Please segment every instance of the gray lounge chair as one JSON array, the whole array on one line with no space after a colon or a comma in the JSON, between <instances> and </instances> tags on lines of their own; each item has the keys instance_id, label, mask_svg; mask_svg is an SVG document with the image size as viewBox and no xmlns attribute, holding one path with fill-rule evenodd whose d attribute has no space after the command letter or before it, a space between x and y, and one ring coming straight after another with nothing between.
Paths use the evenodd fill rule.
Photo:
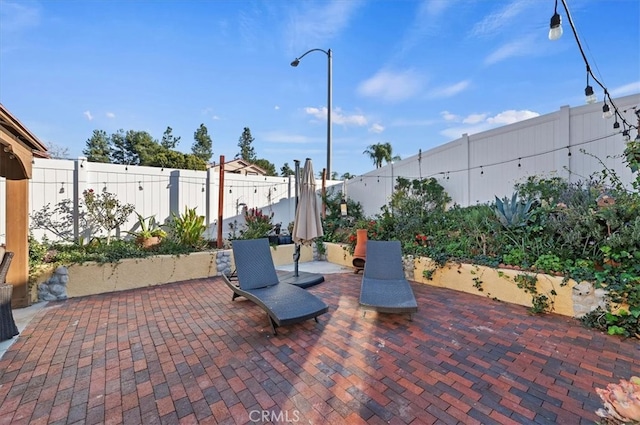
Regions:
<instances>
[{"instance_id":1,"label":"gray lounge chair","mask_svg":"<svg viewBox=\"0 0 640 425\"><path fill-rule=\"evenodd\" d=\"M363 311L363 318L367 311L375 311L381 313L408 313L411 320L413 313L417 312L417 303L412 289L404 274L402 261L401 246L399 241L376 241L368 240L367 245L367 257L362 280L359 304Z\"/></svg>"},{"instance_id":2,"label":"gray lounge chair","mask_svg":"<svg viewBox=\"0 0 640 425\"><path fill-rule=\"evenodd\" d=\"M252 240L236 240L232 242L232 246L236 268L236 276L229 276L223 275L224 280L233 291L232 300L240 296L247 298L261 307L267 313L273 334L277 334L276 327L297 323L313 318L318 322L316 317L328 311L328 306L319 298L306 290L291 284L280 282L275 269L271 255L268 239L254 239Z\"/></svg>"},{"instance_id":3,"label":"gray lounge chair","mask_svg":"<svg viewBox=\"0 0 640 425\"><path fill-rule=\"evenodd\" d=\"M0 341L3 341L12 338L19 333L13 317L11 305L13 286L6 283L6 278L14 253L7 250L3 255L0 251L0 334Z\"/></svg>"}]
</instances>

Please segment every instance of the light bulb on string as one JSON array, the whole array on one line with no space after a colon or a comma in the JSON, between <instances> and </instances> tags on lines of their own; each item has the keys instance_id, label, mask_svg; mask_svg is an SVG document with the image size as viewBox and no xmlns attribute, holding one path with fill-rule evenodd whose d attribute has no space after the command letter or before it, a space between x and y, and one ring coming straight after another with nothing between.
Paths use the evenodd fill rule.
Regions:
<instances>
[{"instance_id":1,"label":"light bulb on string","mask_svg":"<svg viewBox=\"0 0 640 425\"><path fill-rule=\"evenodd\" d=\"M589 85L587 85L585 89L585 100L587 104L592 104L596 102L597 98L595 94L594 95L593 87Z\"/></svg>"},{"instance_id":2,"label":"light bulb on string","mask_svg":"<svg viewBox=\"0 0 640 425\"><path fill-rule=\"evenodd\" d=\"M616 130L620 128L620 124L617 119L617 116L613 125L613 129Z\"/></svg>"},{"instance_id":3,"label":"light bulb on string","mask_svg":"<svg viewBox=\"0 0 640 425\"><path fill-rule=\"evenodd\" d=\"M557 12L557 0L556 0L555 4L554 13L550 20L550 28L548 36L549 40L554 41L559 39L563 35L563 31L561 23L561 16Z\"/></svg>"},{"instance_id":4,"label":"light bulb on string","mask_svg":"<svg viewBox=\"0 0 640 425\"><path fill-rule=\"evenodd\" d=\"M614 114L612 110L610 109L609 105L605 102L602 108L603 114L602 112L602 117L605 119L610 119L613 115Z\"/></svg>"}]
</instances>

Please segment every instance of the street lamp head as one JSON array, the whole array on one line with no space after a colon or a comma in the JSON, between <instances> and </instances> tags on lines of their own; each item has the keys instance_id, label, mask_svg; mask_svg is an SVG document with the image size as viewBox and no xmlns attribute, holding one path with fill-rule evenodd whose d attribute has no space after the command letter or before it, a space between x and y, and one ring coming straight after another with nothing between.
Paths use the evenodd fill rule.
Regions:
<instances>
[{"instance_id":1,"label":"street lamp head","mask_svg":"<svg viewBox=\"0 0 640 425\"><path fill-rule=\"evenodd\" d=\"M298 66L300 62L298 58L295 59L295 60L291 62L291 66L293 67L297 67Z\"/></svg>"}]
</instances>

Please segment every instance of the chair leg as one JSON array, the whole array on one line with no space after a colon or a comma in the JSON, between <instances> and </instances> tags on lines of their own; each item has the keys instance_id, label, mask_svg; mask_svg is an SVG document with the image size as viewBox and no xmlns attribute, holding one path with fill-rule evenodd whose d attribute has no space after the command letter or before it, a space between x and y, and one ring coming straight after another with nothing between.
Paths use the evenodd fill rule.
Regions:
<instances>
[{"instance_id":1,"label":"chair leg","mask_svg":"<svg viewBox=\"0 0 640 425\"><path fill-rule=\"evenodd\" d=\"M276 328L277 326L271 317L267 314L271 328L273 335L276 336L277 334Z\"/></svg>"}]
</instances>

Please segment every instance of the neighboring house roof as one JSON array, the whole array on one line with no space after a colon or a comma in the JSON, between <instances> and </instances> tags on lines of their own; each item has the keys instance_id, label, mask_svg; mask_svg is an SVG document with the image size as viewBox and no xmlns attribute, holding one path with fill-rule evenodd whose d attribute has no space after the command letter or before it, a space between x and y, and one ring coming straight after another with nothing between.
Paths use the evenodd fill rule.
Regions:
<instances>
[{"instance_id":1,"label":"neighboring house roof","mask_svg":"<svg viewBox=\"0 0 640 425\"><path fill-rule=\"evenodd\" d=\"M243 159L235 159L231 161L225 162L224 167L224 171L227 173L232 173L244 175L253 175L266 176L267 172L262 168ZM212 167L215 170L219 170L219 164Z\"/></svg>"}]
</instances>

